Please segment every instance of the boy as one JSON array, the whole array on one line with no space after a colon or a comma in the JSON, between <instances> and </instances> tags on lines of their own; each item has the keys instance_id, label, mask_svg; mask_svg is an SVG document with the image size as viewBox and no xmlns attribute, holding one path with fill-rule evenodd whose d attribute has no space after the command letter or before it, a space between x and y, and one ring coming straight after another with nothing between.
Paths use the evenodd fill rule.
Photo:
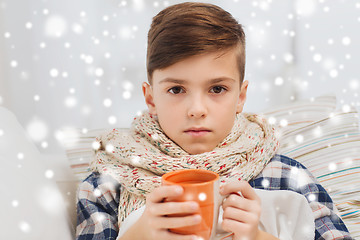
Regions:
<instances>
[{"instance_id":1,"label":"boy","mask_svg":"<svg viewBox=\"0 0 360 240\"><path fill-rule=\"evenodd\" d=\"M229 13L214 5L199 3L183 3L168 7L154 17L148 36L147 67L149 84L143 83L142 88L149 111L135 118L128 135L121 135L116 128L96 138L101 147L96 151L96 158L91 164L92 174L80 185L78 193L78 216L77 239L172 239L197 239L192 235L178 235L167 230L171 228L194 225L201 221L196 213L199 206L194 202L175 203L171 202L164 203L163 199L181 194L183 190L174 186L161 186L161 175L169 171L186 168L201 168L211 170L219 174L223 184L220 192L227 197L223 204L222 229L232 233L232 239L278 239L279 234L265 232L260 226L261 206L261 201L254 189L279 190L298 192L297 196L307 199L314 214L315 224L314 239L351 239L346 227L339 216L335 213L336 209L330 197L312 175L299 163L284 156L276 155L279 144L275 137L274 130L266 121L257 115L242 113L247 91L248 81L244 81L245 57L245 37L242 27ZM139 209L144 211L125 232L118 236L119 227ZM294 182L293 172L301 172L306 174L305 183ZM166 216L175 213L183 213L185 217L170 217ZM242 197L235 193L241 191Z\"/></svg>"}]
</instances>

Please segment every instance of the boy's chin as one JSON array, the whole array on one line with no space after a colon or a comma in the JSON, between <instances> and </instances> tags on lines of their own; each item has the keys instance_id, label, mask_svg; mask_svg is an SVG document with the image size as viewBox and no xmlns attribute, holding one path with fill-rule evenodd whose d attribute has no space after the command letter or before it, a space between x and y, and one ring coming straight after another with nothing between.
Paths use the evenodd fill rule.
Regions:
<instances>
[{"instance_id":1,"label":"boy's chin","mask_svg":"<svg viewBox=\"0 0 360 240\"><path fill-rule=\"evenodd\" d=\"M200 154L214 150L212 149L214 148L207 146L202 146L194 147L196 146L192 146L186 149L184 149L188 154L193 155Z\"/></svg>"}]
</instances>

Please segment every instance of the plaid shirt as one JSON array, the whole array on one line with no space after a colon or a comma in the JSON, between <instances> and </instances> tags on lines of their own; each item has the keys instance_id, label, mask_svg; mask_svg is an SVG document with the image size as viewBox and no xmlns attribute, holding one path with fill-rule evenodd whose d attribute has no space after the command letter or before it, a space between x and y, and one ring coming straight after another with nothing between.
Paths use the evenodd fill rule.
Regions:
<instances>
[{"instance_id":1,"label":"plaid shirt","mask_svg":"<svg viewBox=\"0 0 360 240\"><path fill-rule=\"evenodd\" d=\"M253 188L269 190L289 190L294 191L306 197L314 214L315 220L315 239L353 239L350 235L336 208L326 190L321 186L313 175L301 164L295 160L281 155L275 155L268 164L258 176L249 182ZM108 240L116 240L118 233L118 212L119 200L121 185L110 176L93 172L80 184L77 196L77 218L76 239L81 240L89 239Z\"/></svg>"}]
</instances>

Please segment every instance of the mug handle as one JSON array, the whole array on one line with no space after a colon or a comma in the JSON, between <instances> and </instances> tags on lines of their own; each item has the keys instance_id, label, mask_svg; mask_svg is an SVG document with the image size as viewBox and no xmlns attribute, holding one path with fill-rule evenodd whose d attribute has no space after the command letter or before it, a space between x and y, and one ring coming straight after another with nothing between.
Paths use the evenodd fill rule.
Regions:
<instances>
[{"instance_id":1,"label":"mug handle","mask_svg":"<svg viewBox=\"0 0 360 240\"><path fill-rule=\"evenodd\" d=\"M227 232L222 229L221 226L220 227L222 221L220 219L220 208L222 204L226 197L230 196L229 195L225 196L222 196L219 192L216 197L217 197L217 204L215 209L214 222L214 227L212 231L210 240L223 240L233 235L233 233Z\"/></svg>"}]
</instances>

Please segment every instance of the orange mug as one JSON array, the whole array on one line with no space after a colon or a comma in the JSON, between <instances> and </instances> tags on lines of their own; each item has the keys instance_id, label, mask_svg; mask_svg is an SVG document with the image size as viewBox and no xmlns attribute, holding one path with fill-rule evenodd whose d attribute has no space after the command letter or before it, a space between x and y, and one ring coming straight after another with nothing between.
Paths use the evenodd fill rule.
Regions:
<instances>
[{"instance_id":1,"label":"orange mug","mask_svg":"<svg viewBox=\"0 0 360 240\"><path fill-rule=\"evenodd\" d=\"M196 201L200 206L198 214L202 217L201 223L193 226L169 229L172 232L180 234L195 234L205 240L214 239L219 239L229 234L218 227L219 209L224 199L225 198L219 194L219 175L216 173L208 170L196 169L186 169L182 170L179 170L167 173L162 176L162 185L179 185L185 190L181 196L174 198L168 198L164 201L173 201L177 202L190 201Z\"/></svg>"}]
</instances>

